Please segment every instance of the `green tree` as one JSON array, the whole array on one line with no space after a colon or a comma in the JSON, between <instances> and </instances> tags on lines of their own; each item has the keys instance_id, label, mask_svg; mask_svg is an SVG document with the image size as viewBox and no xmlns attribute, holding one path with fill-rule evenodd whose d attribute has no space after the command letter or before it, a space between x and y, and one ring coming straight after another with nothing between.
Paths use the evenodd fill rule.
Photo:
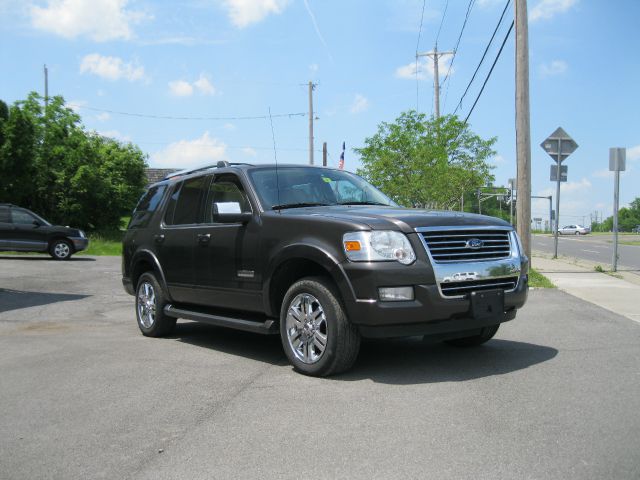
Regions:
<instances>
[{"instance_id":1,"label":"green tree","mask_svg":"<svg viewBox=\"0 0 640 480\"><path fill-rule=\"evenodd\" d=\"M623 207L618 210L618 225L619 231L630 231L635 227L640 224L640 197L636 197L630 204L629 207ZM613 231L613 216L610 216L603 221L600 225L596 225L598 231Z\"/></svg>"},{"instance_id":2,"label":"green tree","mask_svg":"<svg viewBox=\"0 0 640 480\"><path fill-rule=\"evenodd\" d=\"M437 119L411 111L402 113L393 123L382 122L374 136L365 139L365 146L356 150L364 167L357 172L402 205L450 209L459 206L463 192L472 191L493 181L491 167L486 161L496 153L492 148L497 139L484 140L469 130L467 124L450 114Z\"/></svg>"},{"instance_id":3,"label":"green tree","mask_svg":"<svg viewBox=\"0 0 640 480\"><path fill-rule=\"evenodd\" d=\"M64 100L61 96L51 97L46 112L42 105L42 97L32 92L27 99L12 106L4 130L6 140L0 151L0 201L9 201L32 209L54 223L71 224L91 230L117 228L123 215L130 213L146 182L145 178L146 156L139 148L129 143L122 143L86 131L79 115L65 107Z\"/></svg>"}]
</instances>

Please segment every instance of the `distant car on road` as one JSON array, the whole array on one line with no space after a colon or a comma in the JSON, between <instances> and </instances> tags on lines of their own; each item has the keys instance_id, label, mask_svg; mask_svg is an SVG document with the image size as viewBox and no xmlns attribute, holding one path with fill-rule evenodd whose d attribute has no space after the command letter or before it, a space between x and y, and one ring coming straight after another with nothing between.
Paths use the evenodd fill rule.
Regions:
<instances>
[{"instance_id":1,"label":"distant car on road","mask_svg":"<svg viewBox=\"0 0 640 480\"><path fill-rule=\"evenodd\" d=\"M640 233L640 225L638 225L632 229L632 233Z\"/></svg>"},{"instance_id":2,"label":"distant car on road","mask_svg":"<svg viewBox=\"0 0 640 480\"><path fill-rule=\"evenodd\" d=\"M575 224L571 224L573 225L568 225L558 229L558 235L585 235L591 232L590 228Z\"/></svg>"},{"instance_id":3,"label":"distant car on road","mask_svg":"<svg viewBox=\"0 0 640 480\"><path fill-rule=\"evenodd\" d=\"M56 260L67 260L75 253L87 248L89 242L82 230L63 226L52 225L41 217L27 209L10 204L2 203L0 207L0 251L47 252Z\"/></svg>"}]
</instances>

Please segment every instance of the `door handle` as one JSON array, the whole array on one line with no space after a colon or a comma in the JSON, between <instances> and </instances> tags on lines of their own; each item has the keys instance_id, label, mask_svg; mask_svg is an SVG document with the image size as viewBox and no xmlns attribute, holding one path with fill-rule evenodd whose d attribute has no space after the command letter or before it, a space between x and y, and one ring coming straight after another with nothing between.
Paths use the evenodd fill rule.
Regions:
<instances>
[{"instance_id":1,"label":"door handle","mask_svg":"<svg viewBox=\"0 0 640 480\"><path fill-rule=\"evenodd\" d=\"M207 234L199 234L197 235L198 243L203 244L208 244L210 240L211 236L211 234Z\"/></svg>"},{"instance_id":2,"label":"door handle","mask_svg":"<svg viewBox=\"0 0 640 480\"><path fill-rule=\"evenodd\" d=\"M165 239L165 235L163 234L156 234L158 235L154 235L154 241L159 244L163 243L164 239Z\"/></svg>"}]
</instances>

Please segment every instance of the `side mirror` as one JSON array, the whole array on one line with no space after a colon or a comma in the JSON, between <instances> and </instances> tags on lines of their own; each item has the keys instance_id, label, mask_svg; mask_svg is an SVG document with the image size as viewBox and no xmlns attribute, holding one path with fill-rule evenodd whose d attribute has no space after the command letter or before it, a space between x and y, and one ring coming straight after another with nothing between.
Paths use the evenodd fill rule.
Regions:
<instances>
[{"instance_id":1,"label":"side mirror","mask_svg":"<svg viewBox=\"0 0 640 480\"><path fill-rule=\"evenodd\" d=\"M42 223L38 220L33 220L32 224L37 228L38 227L42 226Z\"/></svg>"},{"instance_id":2,"label":"side mirror","mask_svg":"<svg viewBox=\"0 0 640 480\"><path fill-rule=\"evenodd\" d=\"M213 210L213 221L219 223L240 223L245 224L249 222L252 217L251 212L242 212L241 207L239 202L214 202L212 206Z\"/></svg>"}]
</instances>

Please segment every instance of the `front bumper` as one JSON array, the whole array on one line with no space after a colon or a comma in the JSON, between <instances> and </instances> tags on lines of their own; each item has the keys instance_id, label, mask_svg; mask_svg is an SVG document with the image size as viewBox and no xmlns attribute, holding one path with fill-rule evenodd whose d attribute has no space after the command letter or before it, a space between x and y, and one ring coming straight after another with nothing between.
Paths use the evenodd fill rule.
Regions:
<instances>
[{"instance_id":1,"label":"front bumper","mask_svg":"<svg viewBox=\"0 0 640 480\"><path fill-rule=\"evenodd\" d=\"M71 237L70 239L73 244L75 252L81 251L87 249L89 244L89 239L84 237Z\"/></svg>"}]
</instances>

